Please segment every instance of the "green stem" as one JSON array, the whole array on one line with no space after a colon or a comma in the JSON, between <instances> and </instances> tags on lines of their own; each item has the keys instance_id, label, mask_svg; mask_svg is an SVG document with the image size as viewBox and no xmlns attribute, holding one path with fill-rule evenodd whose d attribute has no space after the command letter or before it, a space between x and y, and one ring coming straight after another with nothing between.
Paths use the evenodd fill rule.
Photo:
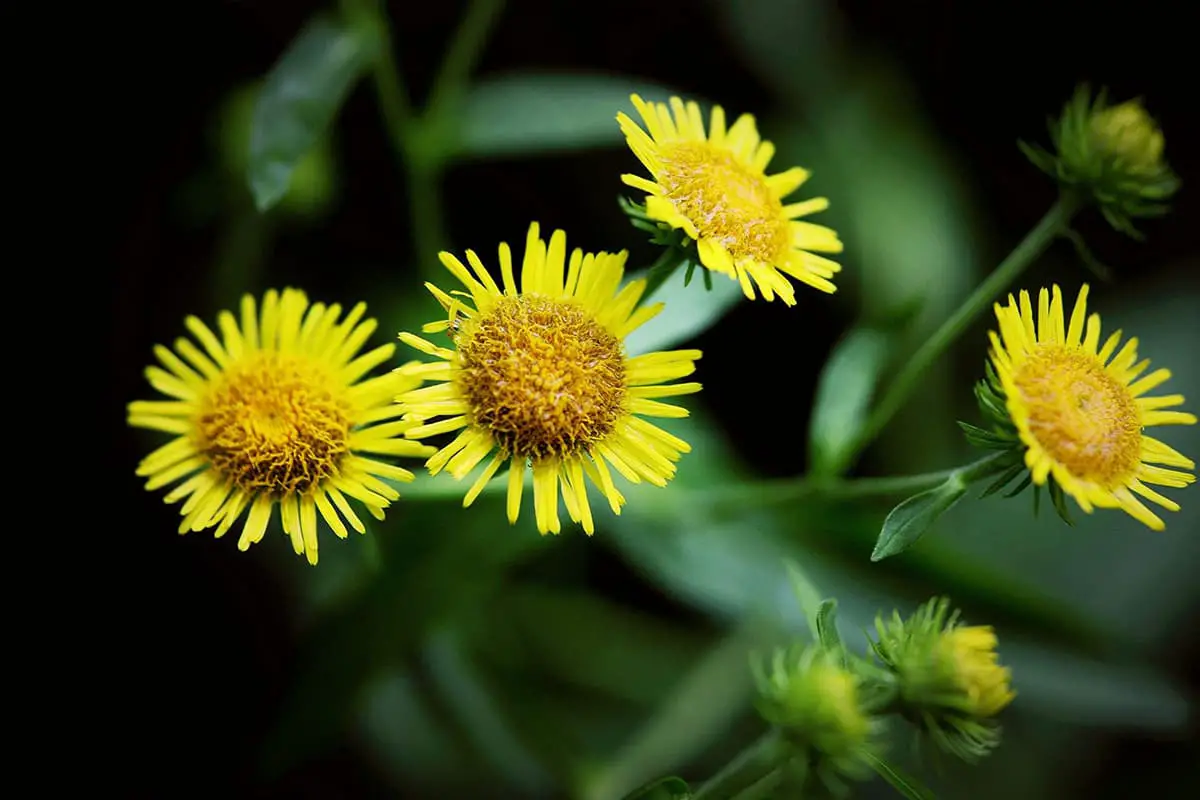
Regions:
<instances>
[{"instance_id":1,"label":"green stem","mask_svg":"<svg viewBox=\"0 0 1200 800\"><path fill-rule=\"evenodd\" d=\"M641 298L641 304L648 302L654 294L679 268L687 260L687 256L674 247L667 247L659 257L646 271L646 287Z\"/></svg>"},{"instance_id":2,"label":"green stem","mask_svg":"<svg viewBox=\"0 0 1200 800\"><path fill-rule=\"evenodd\" d=\"M503 0L474 0L454 35L434 83L425 110L414 117L395 57L385 3L379 2L374 12L380 43L380 51L373 67L377 97L389 136L405 170L413 242L419 269L427 275L441 275L437 254L448 246L448 237L442 211L441 182L447 150L452 144L453 136L444 135L454 129L446 123L457 115L457 105L466 90L469 78L491 28L503 5ZM344 6L354 13L363 13L361 7L366 0L342 0Z\"/></svg>"},{"instance_id":3,"label":"green stem","mask_svg":"<svg viewBox=\"0 0 1200 800\"><path fill-rule=\"evenodd\" d=\"M407 180L413 241L419 268L426 276L441 276L444 272L439 265L438 254L449 246L443 217L441 183L441 170L436 166L413 160L409 164Z\"/></svg>"},{"instance_id":4,"label":"green stem","mask_svg":"<svg viewBox=\"0 0 1200 800\"><path fill-rule=\"evenodd\" d=\"M368 0L342 0L341 5L349 18L369 18L373 21L372 27L379 38L378 47L372 70L377 99L389 137L397 154L403 154L406 148L413 120L409 98L394 53L390 22L384 0L373 3Z\"/></svg>"},{"instance_id":5,"label":"green stem","mask_svg":"<svg viewBox=\"0 0 1200 800\"><path fill-rule=\"evenodd\" d=\"M1010 455L1005 451L990 454L976 461L950 469L911 475L849 479L801 479L789 478L735 486L715 490L722 500L752 499L760 503L781 503L812 497L840 500L869 499L915 494L936 487L955 475L970 483L993 474L1002 468L1000 463Z\"/></svg>"},{"instance_id":6,"label":"green stem","mask_svg":"<svg viewBox=\"0 0 1200 800\"><path fill-rule=\"evenodd\" d=\"M250 202L239 202L233 212L219 245L214 267L215 277L211 283L214 303L222 307L245 292L255 290L261 273L270 239L270 217L257 212Z\"/></svg>"},{"instance_id":7,"label":"green stem","mask_svg":"<svg viewBox=\"0 0 1200 800\"><path fill-rule=\"evenodd\" d=\"M772 730L740 752L714 776L700 786L691 796L691 800L722 800L726 798L734 798L774 772L781 766L785 747L781 734L776 730Z\"/></svg>"},{"instance_id":8,"label":"green stem","mask_svg":"<svg viewBox=\"0 0 1200 800\"><path fill-rule=\"evenodd\" d=\"M1079 202L1065 195L1050 208L1039 222L1004 260L907 361L873 410L850 451L851 457L845 460L848 466L853 457L873 441L902 406L925 372L988 306L1022 274L1025 270L1065 229Z\"/></svg>"},{"instance_id":9,"label":"green stem","mask_svg":"<svg viewBox=\"0 0 1200 800\"><path fill-rule=\"evenodd\" d=\"M454 35L433 84L427 106L435 116L447 106L452 106L458 102L465 92L472 71L482 51L490 32L504 5L504 0L473 0Z\"/></svg>"}]
</instances>

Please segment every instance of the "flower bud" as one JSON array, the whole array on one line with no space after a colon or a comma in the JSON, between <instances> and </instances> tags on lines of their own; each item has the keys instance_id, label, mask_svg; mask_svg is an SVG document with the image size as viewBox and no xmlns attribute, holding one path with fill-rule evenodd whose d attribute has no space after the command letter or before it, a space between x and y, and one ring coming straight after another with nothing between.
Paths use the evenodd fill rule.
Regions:
<instances>
[{"instance_id":1,"label":"flower bud","mask_svg":"<svg viewBox=\"0 0 1200 800\"><path fill-rule=\"evenodd\" d=\"M764 719L779 728L787 741L797 749L798 761L815 770L817 777L828 786L836 787L845 779L861 779L870 773L868 756L873 749L873 739L881 727L865 704L858 674L842 666L835 654L815 647L794 646L776 650L771 658L754 665L759 694L757 706Z\"/></svg>"},{"instance_id":2,"label":"flower bud","mask_svg":"<svg viewBox=\"0 0 1200 800\"><path fill-rule=\"evenodd\" d=\"M1113 227L1135 237L1140 236L1130 221L1135 217L1150 217L1165 214L1170 208L1165 202L1179 189L1180 181L1163 159L1164 137L1157 124L1137 99L1108 107L1103 91L1093 99L1086 87L1080 87L1059 118L1049 122L1055 152L1051 153L1035 145L1020 143L1021 148L1034 164L1060 182L1065 189L1098 206Z\"/></svg>"},{"instance_id":3,"label":"flower bud","mask_svg":"<svg viewBox=\"0 0 1200 800\"><path fill-rule=\"evenodd\" d=\"M895 703L898 711L930 736L938 746L964 760L974 760L986 754L999 743L999 729L993 718L1015 697L1010 686L1011 671L999 664L996 652L997 638L990 626L963 626L946 598L933 598L905 621L895 612L891 621L876 620L877 641L873 645L876 654L896 676L897 692Z\"/></svg>"}]
</instances>

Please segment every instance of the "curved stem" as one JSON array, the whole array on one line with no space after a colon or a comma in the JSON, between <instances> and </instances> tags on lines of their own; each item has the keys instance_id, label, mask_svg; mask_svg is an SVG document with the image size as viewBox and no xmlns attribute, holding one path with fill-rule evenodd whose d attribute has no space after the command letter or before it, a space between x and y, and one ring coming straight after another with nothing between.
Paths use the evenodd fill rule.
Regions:
<instances>
[{"instance_id":1,"label":"curved stem","mask_svg":"<svg viewBox=\"0 0 1200 800\"><path fill-rule=\"evenodd\" d=\"M846 479L802 479L788 478L734 486L713 490L723 499L735 499L743 495L758 503L785 502L816 496L829 499L844 500L880 498L914 494L934 488L955 475L970 483L993 474L1001 468L1001 463L1010 454L1003 451L990 454L973 462L949 469L911 475Z\"/></svg>"},{"instance_id":2,"label":"curved stem","mask_svg":"<svg viewBox=\"0 0 1200 800\"><path fill-rule=\"evenodd\" d=\"M784 746L782 736L778 730L772 730L741 751L714 776L702 784L691 796L691 800L719 800L737 797L741 792L754 786L781 767Z\"/></svg>"},{"instance_id":3,"label":"curved stem","mask_svg":"<svg viewBox=\"0 0 1200 800\"><path fill-rule=\"evenodd\" d=\"M412 123L412 114L408 95L394 53L390 24L386 11L386 3L381 1L374 4L374 8L368 8L369 0L342 0L342 5L349 17L371 17L375 32L378 37L378 51L374 61L372 73L377 99L389 137L396 152L403 155Z\"/></svg>"},{"instance_id":4,"label":"curved stem","mask_svg":"<svg viewBox=\"0 0 1200 800\"><path fill-rule=\"evenodd\" d=\"M860 451L871 443L902 406L925 372L986 308L992 303L999 294L1009 287L1064 229L1078 206L1078 200L1065 195L1051 207L1039 222L1001 263L907 361L874 408L859 434L846 460L847 466Z\"/></svg>"},{"instance_id":5,"label":"curved stem","mask_svg":"<svg viewBox=\"0 0 1200 800\"><path fill-rule=\"evenodd\" d=\"M651 266L645 272L647 285L641 297L640 303L645 303L649 301L654 293L670 278L687 259L686 255L682 254L674 247L667 247Z\"/></svg>"},{"instance_id":6,"label":"curved stem","mask_svg":"<svg viewBox=\"0 0 1200 800\"><path fill-rule=\"evenodd\" d=\"M459 100L465 91L471 72L475 65L491 30L504 5L504 0L473 0L456 31L442 62L429 97L428 107L435 115L446 104L452 105Z\"/></svg>"}]
</instances>

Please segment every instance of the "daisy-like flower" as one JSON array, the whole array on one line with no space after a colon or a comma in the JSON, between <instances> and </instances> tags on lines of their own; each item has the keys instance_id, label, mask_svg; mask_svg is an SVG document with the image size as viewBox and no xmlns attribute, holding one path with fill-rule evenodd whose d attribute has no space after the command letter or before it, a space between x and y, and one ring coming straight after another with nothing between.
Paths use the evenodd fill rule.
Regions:
<instances>
[{"instance_id":1,"label":"daisy-like flower","mask_svg":"<svg viewBox=\"0 0 1200 800\"><path fill-rule=\"evenodd\" d=\"M491 457L464 497L468 507L502 466L508 463L507 514L510 523L517 521L527 465L532 470L535 518L540 533L559 533L558 499L560 491L569 516L590 535L594 528L583 476L587 475L618 515L625 500L612 481L610 466L628 480L663 486L674 476L676 460L691 447L641 417L686 417L688 410L656 400L699 391L700 383L668 383L691 374L700 351L684 350L626 356L623 338L661 311L662 304L637 307L647 284L641 279L620 288L627 254L567 252L565 232L556 230L546 244L535 222L529 229L519 277L508 244L498 246L503 286L497 284L473 250L465 252L470 270L452 254L441 252L441 261L468 291L449 294L430 284L426 286L448 312L448 318L423 327L426 334L450 330L453 350L404 331L400 340L439 360L400 368L402 374L438 383L401 394L397 399L408 418L425 421L405 434L416 439L457 431L459 435L426 463L432 475L444 470L460 481L487 458Z\"/></svg>"},{"instance_id":2,"label":"daisy-like flower","mask_svg":"<svg viewBox=\"0 0 1200 800\"><path fill-rule=\"evenodd\" d=\"M1196 415L1172 409L1184 403L1183 395L1146 395L1171 377L1167 368L1145 373L1150 361L1138 359L1136 337L1121 346L1122 331L1113 332L1101 345L1101 322L1098 314L1087 315L1088 285L1082 286L1068 324L1065 320L1062 292L1056 284L1051 291L1040 289L1036 319L1029 292L1021 291L1019 301L1010 294L1007 306L995 305L1000 332L990 332L991 357L1011 425L1025 450L1024 461L1034 485L1045 485L1050 478L1087 513L1095 507L1122 509L1152 529L1163 530L1164 522L1143 503L1139 496L1175 512L1179 505L1146 484L1180 488L1194 482L1194 462L1159 440L1144 434L1145 427L1197 423Z\"/></svg>"},{"instance_id":3,"label":"daisy-like flower","mask_svg":"<svg viewBox=\"0 0 1200 800\"><path fill-rule=\"evenodd\" d=\"M227 310L217 318L220 338L196 316L187 317L186 326L200 346L186 338L178 338L173 351L161 345L153 349L161 365L146 368L148 383L170 399L129 403L127 420L131 426L162 431L176 437L141 460L136 473L148 478L147 491L182 481L163 498L168 504L182 500L180 534L215 527L215 537L222 537L246 511L238 546L242 551L263 538L276 503L294 549L312 564L318 562L317 513L340 538L348 535L343 519L362 534L366 528L346 499L355 498L378 520L398 492L382 480L412 481L413 473L373 456L427 456L434 449L401 437L415 423L400 421L393 399L397 392L419 385L419 381L389 372L363 381L364 375L394 355L394 343L357 355L376 327L375 319L363 320L366 304L358 304L342 319L340 305L311 304L300 290L267 291L260 306L250 294L242 298L240 320Z\"/></svg>"},{"instance_id":4,"label":"daisy-like flower","mask_svg":"<svg viewBox=\"0 0 1200 800\"><path fill-rule=\"evenodd\" d=\"M695 242L701 265L739 281L745 295L754 300L756 285L766 301L778 296L789 306L795 304L794 290L786 275L830 294L836 290L832 278L841 265L815 253L841 253L843 246L834 230L799 219L829 207L827 198L817 197L786 205L781 201L804 183L811 173L799 166L768 176L766 170L776 148L759 137L753 116L744 113L727 129L723 107L714 105L707 134L698 104L671 97L670 105L647 103L634 94L632 100L643 121L645 129L622 112L616 117L632 151L653 176L652 180L629 174L621 176L625 184L647 192L645 213L648 217L682 231Z\"/></svg>"}]
</instances>

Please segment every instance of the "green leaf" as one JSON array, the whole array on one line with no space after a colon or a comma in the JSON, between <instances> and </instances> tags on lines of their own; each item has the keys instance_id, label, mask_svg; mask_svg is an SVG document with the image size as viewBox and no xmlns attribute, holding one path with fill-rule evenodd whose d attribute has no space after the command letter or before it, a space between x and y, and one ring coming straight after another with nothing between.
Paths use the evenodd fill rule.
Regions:
<instances>
[{"instance_id":1,"label":"green leaf","mask_svg":"<svg viewBox=\"0 0 1200 800\"><path fill-rule=\"evenodd\" d=\"M518 674L534 672L556 682L561 682L602 694L611 699L633 704L654 705L677 684L679 677L710 647L710 636L604 599L593 591L519 584L512 587L479 612L474 621L482 659Z\"/></svg>"},{"instance_id":2,"label":"green leaf","mask_svg":"<svg viewBox=\"0 0 1200 800\"><path fill-rule=\"evenodd\" d=\"M844 655L842 641L837 628L837 600L831 598L822 602L816 616L816 635L820 644L827 652L836 653Z\"/></svg>"},{"instance_id":3,"label":"green leaf","mask_svg":"<svg viewBox=\"0 0 1200 800\"><path fill-rule=\"evenodd\" d=\"M669 349L684 343L703 333L718 322L744 296L737 281L719 275L708 290L697 286L687 287L683 270L677 270L655 293L653 301L666 303L663 310L655 317L631 333L625 341L628 352L633 355ZM644 272L630 277L645 277ZM704 269L706 279L709 271Z\"/></svg>"},{"instance_id":4,"label":"green leaf","mask_svg":"<svg viewBox=\"0 0 1200 800\"><path fill-rule=\"evenodd\" d=\"M625 800L687 800L691 795L691 791L687 783L678 777L667 777L652 782L627 795Z\"/></svg>"},{"instance_id":5,"label":"green leaf","mask_svg":"<svg viewBox=\"0 0 1200 800\"><path fill-rule=\"evenodd\" d=\"M477 82L468 92L459 123L458 154L470 156L510 156L598 147L616 147L625 141L615 118L618 111L634 114L629 95L636 92L648 101L665 101L671 92L661 87L628 77L579 74L574 75L518 73Z\"/></svg>"},{"instance_id":6,"label":"green leaf","mask_svg":"<svg viewBox=\"0 0 1200 800\"><path fill-rule=\"evenodd\" d=\"M744 623L709 649L678 680L673 690L665 694L656 710L599 769L587 776L574 795L584 800L602 800L623 795L650 777L687 762L728 735L729 730L750 704L754 690L752 677L747 665L747 653L772 643L776 640L757 622Z\"/></svg>"},{"instance_id":7,"label":"green leaf","mask_svg":"<svg viewBox=\"0 0 1200 800\"><path fill-rule=\"evenodd\" d=\"M981 493L980 497L986 497L1002 489L1007 486L1018 476L1024 474L1029 477L1028 471L1023 462L1017 462L1012 465Z\"/></svg>"},{"instance_id":8,"label":"green leaf","mask_svg":"<svg viewBox=\"0 0 1200 800\"><path fill-rule=\"evenodd\" d=\"M981 449L1006 450L1014 446L1015 440L962 421L958 421L959 427L963 430L965 437L970 444Z\"/></svg>"},{"instance_id":9,"label":"green leaf","mask_svg":"<svg viewBox=\"0 0 1200 800\"><path fill-rule=\"evenodd\" d=\"M863 756L870 764L873 770L889 784L900 794L909 800L937 800L932 791L923 785L920 781L904 772L888 761L867 751Z\"/></svg>"},{"instance_id":10,"label":"green leaf","mask_svg":"<svg viewBox=\"0 0 1200 800\"><path fill-rule=\"evenodd\" d=\"M837 475L844 469L854 443L867 417L880 375L888 360L890 336L879 329L863 327L851 330L834 348L822 371L817 388L814 410L810 422L809 449L811 471L816 475Z\"/></svg>"},{"instance_id":11,"label":"green leaf","mask_svg":"<svg viewBox=\"0 0 1200 800\"><path fill-rule=\"evenodd\" d=\"M247 178L258 209L264 211L272 207L286 194L296 168L326 133L346 96L371 63L378 46L378 39L372 30L364 26L349 27L324 16L316 16L301 32L267 75L253 112Z\"/></svg>"},{"instance_id":12,"label":"green leaf","mask_svg":"<svg viewBox=\"0 0 1200 800\"><path fill-rule=\"evenodd\" d=\"M955 474L935 488L910 497L894 508L887 516L871 556L871 561L878 561L897 554L908 548L930 528L938 518L956 504L967 493L968 485L961 476Z\"/></svg>"},{"instance_id":13,"label":"green leaf","mask_svg":"<svg viewBox=\"0 0 1200 800\"><path fill-rule=\"evenodd\" d=\"M787 560L785 564L790 585L805 619L808 621L810 632L814 640L819 639L818 618L823 598L820 592L795 561Z\"/></svg>"},{"instance_id":14,"label":"green leaf","mask_svg":"<svg viewBox=\"0 0 1200 800\"><path fill-rule=\"evenodd\" d=\"M473 613L500 588L505 570L550 546L552 540L540 537L525 524L496 537L496 523L503 518L503 497L481 496L470 514L458 514L448 529L442 504L398 504L385 523L376 524L385 569L373 574L364 574L354 597L315 622L305 634L299 660L274 728L264 745L264 770L276 775L336 740L353 720L369 683L412 653L435 628Z\"/></svg>"}]
</instances>

